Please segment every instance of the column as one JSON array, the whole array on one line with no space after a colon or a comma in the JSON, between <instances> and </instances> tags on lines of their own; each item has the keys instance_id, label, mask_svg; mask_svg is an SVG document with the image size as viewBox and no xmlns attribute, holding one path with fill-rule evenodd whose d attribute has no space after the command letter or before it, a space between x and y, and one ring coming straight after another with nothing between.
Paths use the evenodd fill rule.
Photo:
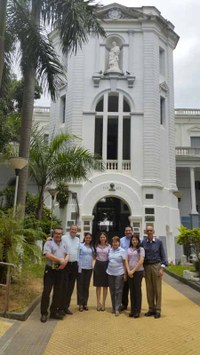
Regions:
<instances>
[{"instance_id":1,"label":"column","mask_svg":"<svg viewBox=\"0 0 200 355\"><path fill-rule=\"evenodd\" d=\"M123 129L123 114L122 116L123 108L123 96L121 92L119 95L119 107L118 112L119 110L118 123L118 170L121 171L122 171L122 161L123 143L123 133L122 135Z\"/></svg>"},{"instance_id":2,"label":"column","mask_svg":"<svg viewBox=\"0 0 200 355\"><path fill-rule=\"evenodd\" d=\"M107 135L108 117L108 93L105 93L104 95L104 99L103 116L103 152L102 157L104 162L107 162Z\"/></svg>"},{"instance_id":3,"label":"column","mask_svg":"<svg viewBox=\"0 0 200 355\"><path fill-rule=\"evenodd\" d=\"M196 209L196 201L195 184L195 173L194 168L190 168L190 182L191 198L191 214L196 214L198 213Z\"/></svg>"},{"instance_id":4,"label":"column","mask_svg":"<svg viewBox=\"0 0 200 355\"><path fill-rule=\"evenodd\" d=\"M199 226L199 215L196 209L196 200L195 183L195 172L194 168L190 168L190 180L191 198L191 227L194 228L198 228Z\"/></svg>"}]
</instances>

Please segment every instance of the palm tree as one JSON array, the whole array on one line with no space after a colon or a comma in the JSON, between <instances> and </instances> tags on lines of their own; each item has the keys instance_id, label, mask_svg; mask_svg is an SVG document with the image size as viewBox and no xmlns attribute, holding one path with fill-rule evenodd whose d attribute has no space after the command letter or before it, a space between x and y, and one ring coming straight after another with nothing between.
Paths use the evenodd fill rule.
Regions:
<instances>
[{"instance_id":1,"label":"palm tree","mask_svg":"<svg viewBox=\"0 0 200 355\"><path fill-rule=\"evenodd\" d=\"M58 82L57 80L62 71L61 66L57 58L49 38L45 35L41 21L57 29L60 36L63 52L66 53L70 50L76 51L78 47L88 39L88 35L92 33L104 36L105 32L99 23L95 11L100 6L93 4L95 0L15 0L11 2L8 0L10 18L21 44L22 59L21 64L24 80L24 92L22 112L22 123L19 156L29 159L30 142L34 99L35 77L40 82L46 80L52 99L55 99L55 94ZM25 206L25 200L28 176L28 167L23 169L20 176L19 186L18 203Z\"/></svg>"},{"instance_id":2,"label":"palm tree","mask_svg":"<svg viewBox=\"0 0 200 355\"><path fill-rule=\"evenodd\" d=\"M34 131L31 143L29 168L30 170L30 174L34 179L37 185L39 194L39 199L37 211L37 216L40 220L42 216L42 208L44 200L44 193L47 186L53 183L57 184L61 182L68 182L72 181L74 182L87 179L88 173L93 169L103 170L102 169L99 164L98 158L82 147L73 144L73 139L78 137L67 134L59 134L52 139L49 145L45 142L42 131Z\"/></svg>"},{"instance_id":3,"label":"palm tree","mask_svg":"<svg viewBox=\"0 0 200 355\"><path fill-rule=\"evenodd\" d=\"M3 72L4 64L4 57L5 49L4 51L5 44L5 40L6 22L6 14L7 4L7 0L0 0L0 87L1 89L1 84Z\"/></svg>"}]
</instances>

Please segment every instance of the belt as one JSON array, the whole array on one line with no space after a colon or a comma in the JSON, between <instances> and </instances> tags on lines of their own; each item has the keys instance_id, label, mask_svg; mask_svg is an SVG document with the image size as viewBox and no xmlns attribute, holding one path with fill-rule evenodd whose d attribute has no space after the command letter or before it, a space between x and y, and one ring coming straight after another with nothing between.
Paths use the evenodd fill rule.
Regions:
<instances>
[{"instance_id":1,"label":"belt","mask_svg":"<svg viewBox=\"0 0 200 355\"><path fill-rule=\"evenodd\" d=\"M151 265L160 263L160 261L147 260L149 261L145 261L144 265Z\"/></svg>"},{"instance_id":2,"label":"belt","mask_svg":"<svg viewBox=\"0 0 200 355\"><path fill-rule=\"evenodd\" d=\"M70 262L69 260L68 264L73 264L78 262L76 261Z\"/></svg>"}]
</instances>

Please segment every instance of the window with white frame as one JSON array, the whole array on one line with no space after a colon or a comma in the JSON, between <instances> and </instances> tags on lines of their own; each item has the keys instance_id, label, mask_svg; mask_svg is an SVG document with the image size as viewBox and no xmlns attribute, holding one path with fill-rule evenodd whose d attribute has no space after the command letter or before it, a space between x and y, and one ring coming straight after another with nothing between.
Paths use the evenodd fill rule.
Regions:
<instances>
[{"instance_id":1,"label":"window with white frame","mask_svg":"<svg viewBox=\"0 0 200 355\"><path fill-rule=\"evenodd\" d=\"M130 105L128 100L122 93L116 92L106 93L101 97L97 103L96 108L95 126L94 143L94 152L106 160L117 160L121 157L122 160L130 160L131 130L130 109ZM107 143L106 144L103 150L103 142Z\"/></svg>"}]
</instances>

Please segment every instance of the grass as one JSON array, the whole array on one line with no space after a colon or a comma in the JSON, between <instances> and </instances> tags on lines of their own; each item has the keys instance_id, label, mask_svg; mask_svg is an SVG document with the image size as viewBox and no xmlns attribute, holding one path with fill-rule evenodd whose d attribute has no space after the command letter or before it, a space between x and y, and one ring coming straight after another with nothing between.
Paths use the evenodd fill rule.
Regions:
<instances>
[{"instance_id":1,"label":"grass","mask_svg":"<svg viewBox=\"0 0 200 355\"><path fill-rule=\"evenodd\" d=\"M177 275L182 277L183 276L183 272L184 270L195 271L195 269L194 265L184 265L186 266L180 265L171 265L167 267L168 270L173 273Z\"/></svg>"}]
</instances>

